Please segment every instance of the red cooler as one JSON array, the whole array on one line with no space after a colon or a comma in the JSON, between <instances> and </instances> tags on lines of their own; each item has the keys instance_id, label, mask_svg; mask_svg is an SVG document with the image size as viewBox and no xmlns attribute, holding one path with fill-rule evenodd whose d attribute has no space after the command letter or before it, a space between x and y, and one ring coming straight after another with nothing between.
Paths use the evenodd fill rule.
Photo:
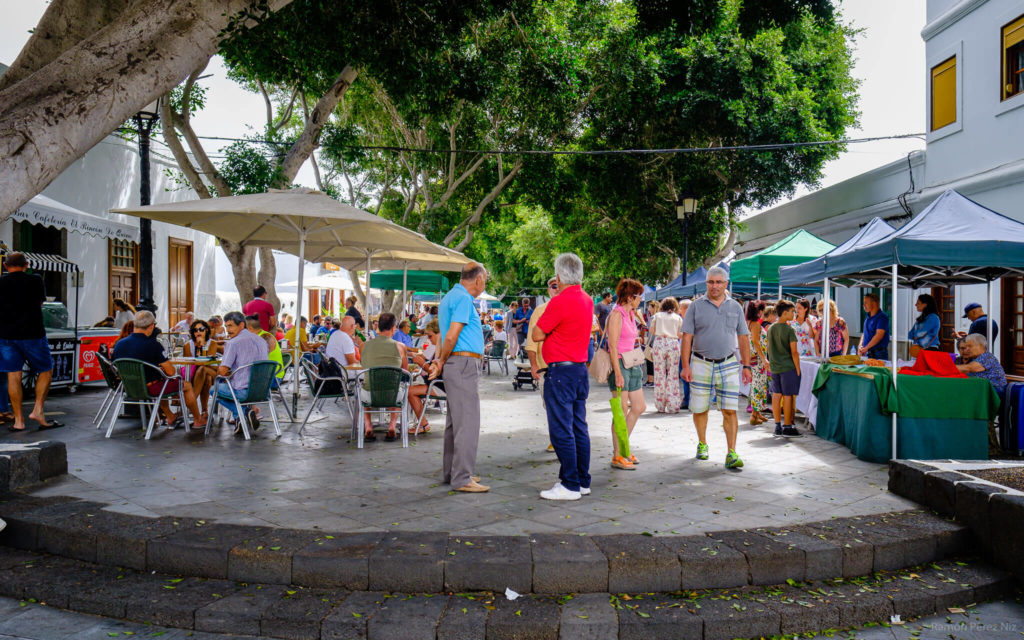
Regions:
<instances>
[{"instance_id":1,"label":"red cooler","mask_svg":"<svg viewBox=\"0 0 1024 640\"><path fill-rule=\"evenodd\" d=\"M108 349L112 349L114 343L120 334L120 330L103 328L81 330L79 334L80 341L78 362L79 366L79 383L100 382L104 380L96 354L101 344L106 344Z\"/></svg>"}]
</instances>

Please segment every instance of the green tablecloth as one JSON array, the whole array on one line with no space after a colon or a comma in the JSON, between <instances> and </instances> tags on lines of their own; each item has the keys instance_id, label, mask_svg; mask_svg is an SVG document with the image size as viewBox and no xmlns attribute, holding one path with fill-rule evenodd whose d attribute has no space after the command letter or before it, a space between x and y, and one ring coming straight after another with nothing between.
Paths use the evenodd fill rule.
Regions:
<instances>
[{"instance_id":1,"label":"green tablecloth","mask_svg":"<svg viewBox=\"0 0 1024 640\"><path fill-rule=\"evenodd\" d=\"M883 463L891 457L892 411L899 409L897 428L898 445L897 456L903 459L988 459L988 421L994 417L998 408L998 398L987 381L980 379L947 379L900 375L897 394L891 394L891 388L879 383L891 381L891 373L873 367L840 367L825 365L815 382L815 393L818 398L816 433L821 437L847 446L861 460ZM882 407L879 390L886 395L886 412ZM832 374L837 369L858 375Z\"/></svg>"}]
</instances>

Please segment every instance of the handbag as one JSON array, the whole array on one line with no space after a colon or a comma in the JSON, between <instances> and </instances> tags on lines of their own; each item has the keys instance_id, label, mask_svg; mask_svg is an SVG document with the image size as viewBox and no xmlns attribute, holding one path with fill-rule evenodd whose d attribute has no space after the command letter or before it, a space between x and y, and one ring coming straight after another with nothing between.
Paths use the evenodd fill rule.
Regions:
<instances>
[{"instance_id":1,"label":"handbag","mask_svg":"<svg viewBox=\"0 0 1024 640\"><path fill-rule=\"evenodd\" d=\"M652 318L650 330L643 353L645 360L654 363L653 348L653 344L655 337L654 333L656 325L656 319Z\"/></svg>"},{"instance_id":2,"label":"handbag","mask_svg":"<svg viewBox=\"0 0 1024 640\"><path fill-rule=\"evenodd\" d=\"M634 348L634 349L628 352L621 354L622 363L625 368L632 368L643 364L644 360L644 352L639 349Z\"/></svg>"},{"instance_id":3,"label":"handbag","mask_svg":"<svg viewBox=\"0 0 1024 640\"><path fill-rule=\"evenodd\" d=\"M606 350L598 348L596 351L592 360L588 367L588 372L597 382L602 383L606 382L612 370L612 366L610 356Z\"/></svg>"}]
</instances>

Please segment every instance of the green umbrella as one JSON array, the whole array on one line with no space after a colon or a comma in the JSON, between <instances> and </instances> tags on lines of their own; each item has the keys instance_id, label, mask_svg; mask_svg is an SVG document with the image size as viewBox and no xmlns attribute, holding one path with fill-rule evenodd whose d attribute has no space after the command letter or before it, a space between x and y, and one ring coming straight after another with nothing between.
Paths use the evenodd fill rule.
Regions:
<instances>
[{"instance_id":1,"label":"green umbrella","mask_svg":"<svg viewBox=\"0 0 1024 640\"><path fill-rule=\"evenodd\" d=\"M610 400L611 409L613 420L613 431L618 442L619 448L619 455L625 458L630 458L629 437L626 421L620 398L621 389L617 389Z\"/></svg>"}]
</instances>

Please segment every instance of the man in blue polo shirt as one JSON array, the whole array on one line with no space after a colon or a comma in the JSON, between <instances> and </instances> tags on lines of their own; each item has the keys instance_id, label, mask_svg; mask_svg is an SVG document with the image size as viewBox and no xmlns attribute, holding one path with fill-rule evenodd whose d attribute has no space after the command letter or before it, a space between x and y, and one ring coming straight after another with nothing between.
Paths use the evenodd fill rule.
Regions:
<instances>
[{"instance_id":1,"label":"man in blue polo shirt","mask_svg":"<svg viewBox=\"0 0 1024 640\"><path fill-rule=\"evenodd\" d=\"M460 280L444 297L439 308L440 334L444 336L429 378L443 377L448 408L443 451L443 481L451 485L455 491L471 493L486 492L490 488L479 483L479 478L472 475L475 465L480 429L480 407L478 386L484 343L480 317L473 300L485 290L487 275L486 269L478 263L470 262L462 269Z\"/></svg>"},{"instance_id":2,"label":"man in blue polo shirt","mask_svg":"<svg viewBox=\"0 0 1024 640\"><path fill-rule=\"evenodd\" d=\"M879 296L873 293L866 293L863 299L863 307L868 316L864 322L862 335L858 355L881 360L889 359L888 347L890 342L890 321L888 316L881 310Z\"/></svg>"}]
</instances>

